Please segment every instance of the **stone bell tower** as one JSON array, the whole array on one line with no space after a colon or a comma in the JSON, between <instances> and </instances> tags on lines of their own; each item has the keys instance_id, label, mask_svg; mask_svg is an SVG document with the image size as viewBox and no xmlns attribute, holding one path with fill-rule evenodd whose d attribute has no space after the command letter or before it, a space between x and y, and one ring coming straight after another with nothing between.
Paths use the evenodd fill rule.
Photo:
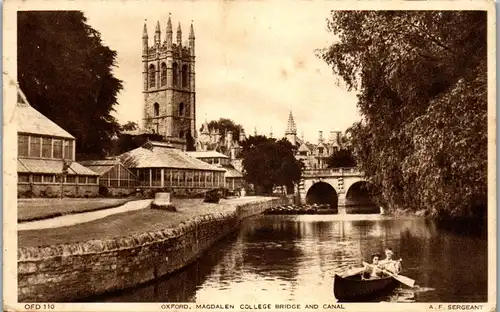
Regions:
<instances>
[{"instance_id":1,"label":"stone bell tower","mask_svg":"<svg viewBox=\"0 0 500 312\"><path fill-rule=\"evenodd\" d=\"M161 41L160 23L157 21L153 44L149 46L149 41L146 22L144 26L142 39L143 89L144 99L143 128L146 133L153 133L162 135L165 141L182 150L186 150L186 138L190 135L194 140L196 136L196 121L195 116L196 112L195 79L195 39L193 26L191 23L188 41L183 46L181 24L178 24L175 44L173 40L172 22L169 15L167 23L165 39Z\"/></svg>"}]
</instances>

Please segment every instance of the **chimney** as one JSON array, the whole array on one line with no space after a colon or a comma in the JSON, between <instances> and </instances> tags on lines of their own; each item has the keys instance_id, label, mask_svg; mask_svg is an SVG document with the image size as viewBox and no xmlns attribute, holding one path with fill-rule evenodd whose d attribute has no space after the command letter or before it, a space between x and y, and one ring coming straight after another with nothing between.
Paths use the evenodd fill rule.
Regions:
<instances>
[{"instance_id":1,"label":"chimney","mask_svg":"<svg viewBox=\"0 0 500 312\"><path fill-rule=\"evenodd\" d=\"M318 143L323 143L323 135L322 131L319 131L319 134Z\"/></svg>"}]
</instances>

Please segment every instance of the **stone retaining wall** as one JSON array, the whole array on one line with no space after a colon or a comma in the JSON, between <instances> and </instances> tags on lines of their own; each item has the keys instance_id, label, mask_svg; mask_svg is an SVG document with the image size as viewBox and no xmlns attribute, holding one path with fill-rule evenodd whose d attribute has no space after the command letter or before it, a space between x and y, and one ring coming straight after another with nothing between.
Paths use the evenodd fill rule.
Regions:
<instances>
[{"instance_id":1,"label":"stone retaining wall","mask_svg":"<svg viewBox=\"0 0 500 312\"><path fill-rule=\"evenodd\" d=\"M176 228L108 241L93 241L64 245L22 248L18 248L18 302L56 302L73 301L91 296L135 286L173 272L193 262L214 243L238 228L240 220L262 212L266 209L291 202L291 198L267 198L237 206L235 211L202 216L180 225Z\"/></svg>"}]
</instances>

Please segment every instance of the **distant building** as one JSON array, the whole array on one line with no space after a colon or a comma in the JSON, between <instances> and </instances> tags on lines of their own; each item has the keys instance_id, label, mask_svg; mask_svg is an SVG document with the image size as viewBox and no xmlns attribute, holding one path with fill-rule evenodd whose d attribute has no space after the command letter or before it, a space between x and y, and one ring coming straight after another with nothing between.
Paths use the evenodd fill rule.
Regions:
<instances>
[{"instance_id":1,"label":"distant building","mask_svg":"<svg viewBox=\"0 0 500 312\"><path fill-rule=\"evenodd\" d=\"M210 129L206 119L202 126L199 134L197 138L196 149L198 151L215 151L223 154L227 156L231 159L236 159L241 152L242 148L238 141L242 141L246 139L245 134L243 128L241 131L238 139L233 137L232 131L228 131L224 134L221 134L218 129Z\"/></svg>"},{"instance_id":2,"label":"distant building","mask_svg":"<svg viewBox=\"0 0 500 312\"><path fill-rule=\"evenodd\" d=\"M179 149L186 150L186 140L190 134L194 140L196 136L195 61L195 41L193 25L191 25L187 44L182 42L182 33L180 23L177 28L176 41L174 42L171 18L169 17L166 29L166 34L162 42L160 25L157 21L154 37L153 45L150 46L146 23L144 27L142 41L143 84L144 102L143 132L161 134L165 141Z\"/></svg>"},{"instance_id":3,"label":"distant building","mask_svg":"<svg viewBox=\"0 0 500 312\"><path fill-rule=\"evenodd\" d=\"M215 188L223 187L225 182L224 177L225 170L209 164L203 161L189 155L170 144L162 142L148 142L141 147L134 149L119 156L118 158L124 166L137 176L139 182L138 187L143 188L154 189L169 188L175 193L187 194L200 192Z\"/></svg>"},{"instance_id":4,"label":"distant building","mask_svg":"<svg viewBox=\"0 0 500 312\"><path fill-rule=\"evenodd\" d=\"M215 151L198 151L194 152L187 152L187 154L191 156L201 160L209 164L212 164L221 168L225 170L225 187L232 191L239 190L244 186L243 174L233 166L229 157L225 155Z\"/></svg>"},{"instance_id":5,"label":"distant building","mask_svg":"<svg viewBox=\"0 0 500 312\"><path fill-rule=\"evenodd\" d=\"M18 89L17 106L15 110L15 118L17 126L18 152L17 162L18 182L18 196L23 197L27 196L42 197L60 197L63 188L65 196L80 197L90 197L98 195L98 174L87 168L75 162L75 138L70 134L36 110L29 104L21 90ZM68 166L67 176L62 175L64 163Z\"/></svg>"},{"instance_id":6,"label":"distant building","mask_svg":"<svg viewBox=\"0 0 500 312\"><path fill-rule=\"evenodd\" d=\"M297 148L296 158L302 160L308 169L319 169L327 167L326 159L341 148L342 148L342 133L339 131L330 131L330 135L326 141L323 137L323 131L319 131L318 139L317 143L306 142L303 137L299 138L297 136L297 128L291 111L290 111L285 134L285 138L293 145Z\"/></svg>"},{"instance_id":7,"label":"distant building","mask_svg":"<svg viewBox=\"0 0 500 312\"><path fill-rule=\"evenodd\" d=\"M80 163L86 167L99 174L99 185L106 187L109 195L114 196L130 195L131 193L135 192L138 184L137 177L118 160L114 159L108 159L106 160L91 160L81 161Z\"/></svg>"}]
</instances>

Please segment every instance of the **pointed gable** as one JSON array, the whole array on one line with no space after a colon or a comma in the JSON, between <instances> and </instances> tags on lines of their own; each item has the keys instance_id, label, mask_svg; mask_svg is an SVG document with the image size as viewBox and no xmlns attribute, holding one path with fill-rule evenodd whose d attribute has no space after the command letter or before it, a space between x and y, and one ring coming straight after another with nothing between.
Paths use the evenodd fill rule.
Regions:
<instances>
[{"instance_id":1,"label":"pointed gable","mask_svg":"<svg viewBox=\"0 0 500 312\"><path fill-rule=\"evenodd\" d=\"M15 118L17 126L17 132L21 133L43 135L45 136L75 139L73 136L32 107L28 102L23 92L18 87L18 96L17 105L15 109Z\"/></svg>"}]
</instances>

